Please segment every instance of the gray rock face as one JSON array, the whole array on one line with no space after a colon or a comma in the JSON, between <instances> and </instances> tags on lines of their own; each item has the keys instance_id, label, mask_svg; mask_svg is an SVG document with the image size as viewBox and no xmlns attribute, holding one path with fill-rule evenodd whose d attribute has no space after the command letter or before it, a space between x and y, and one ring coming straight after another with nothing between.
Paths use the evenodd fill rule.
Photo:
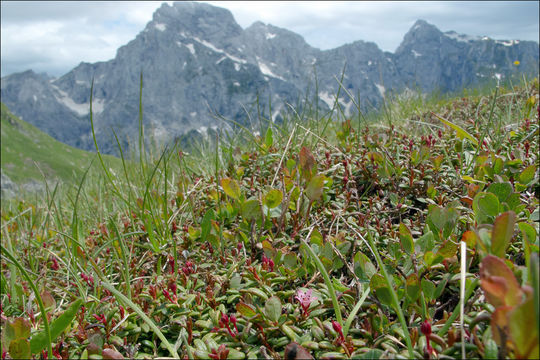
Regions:
<instances>
[{"instance_id":1,"label":"gray rock face","mask_svg":"<svg viewBox=\"0 0 540 360\"><path fill-rule=\"evenodd\" d=\"M434 26L420 20L412 27L395 53L383 52L373 43L358 41L331 50L323 51L309 46L301 36L285 29L257 22L243 31L228 10L200 3L178 2L171 6L164 4L154 13L153 18L136 38L118 49L116 57L108 62L83 63L56 80L28 71L1 78L1 99L14 113L61 141L86 150L95 150L91 134L89 115L91 83L94 79L93 118L100 149L104 152L115 153L116 145L111 129L116 132L124 148L135 149L137 140L139 117L139 84L141 71L144 77L142 98L145 130L158 141L167 142L185 133L211 128L231 127L231 123L216 120L216 114L244 125L249 125L245 109L250 110L258 97L263 105L272 100L272 114L265 114L275 119L285 102L295 104L308 88L314 91L315 73L318 86L319 105L331 109L338 86L343 86L339 102L347 115L356 111L349 95L359 97L362 110L379 106L390 91L397 93L406 89L453 91L496 77L504 79L523 71L534 75L538 73L538 43L474 38L452 32L443 33ZM515 60L521 61L519 67L514 65ZM339 82L344 68L343 81Z\"/></svg>"},{"instance_id":2,"label":"gray rock face","mask_svg":"<svg viewBox=\"0 0 540 360\"><path fill-rule=\"evenodd\" d=\"M14 196L17 190L17 186L16 185L9 177L2 172L0 172L0 194L2 198L10 198Z\"/></svg>"},{"instance_id":3,"label":"gray rock face","mask_svg":"<svg viewBox=\"0 0 540 360\"><path fill-rule=\"evenodd\" d=\"M487 79L495 77L502 79L522 71L537 76L538 72L539 58L538 54L539 48L537 43L529 41L503 41L493 40L487 37L472 37L465 35L460 35L452 31L443 33L434 26L420 19L405 36L403 41L396 51L395 60L398 72L403 81L410 86L418 86L423 90L428 92L438 89L445 91L456 91L466 87L477 85ZM516 60L520 62L519 67L513 64Z\"/></svg>"}]
</instances>

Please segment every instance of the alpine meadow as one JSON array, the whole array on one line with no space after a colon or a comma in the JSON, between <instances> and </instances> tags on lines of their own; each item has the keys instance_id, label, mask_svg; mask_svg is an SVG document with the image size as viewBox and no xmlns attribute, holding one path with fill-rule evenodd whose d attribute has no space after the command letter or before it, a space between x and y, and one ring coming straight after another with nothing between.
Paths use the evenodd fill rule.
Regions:
<instances>
[{"instance_id":1,"label":"alpine meadow","mask_svg":"<svg viewBox=\"0 0 540 360\"><path fill-rule=\"evenodd\" d=\"M2 77L1 140L1 258L0 307L2 359L149 359L540 359L539 168L540 105L538 71L538 42L471 37L441 30L423 20L416 21L395 53L383 52L375 44L361 41L324 51L309 46L299 34L259 22L243 30L227 10L201 3L162 4L144 30L107 62L83 63L59 78L27 71Z\"/></svg>"}]
</instances>

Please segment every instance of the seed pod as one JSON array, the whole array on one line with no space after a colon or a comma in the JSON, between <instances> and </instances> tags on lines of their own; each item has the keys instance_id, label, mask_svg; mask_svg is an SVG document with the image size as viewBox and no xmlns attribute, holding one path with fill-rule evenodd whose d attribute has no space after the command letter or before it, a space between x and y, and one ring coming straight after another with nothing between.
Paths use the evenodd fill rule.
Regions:
<instances>
[{"instance_id":1,"label":"seed pod","mask_svg":"<svg viewBox=\"0 0 540 360\"><path fill-rule=\"evenodd\" d=\"M293 341L295 341L297 337L295 332L288 326L284 324L281 325L281 330Z\"/></svg>"},{"instance_id":2,"label":"seed pod","mask_svg":"<svg viewBox=\"0 0 540 360\"><path fill-rule=\"evenodd\" d=\"M216 349L217 350L219 346L216 341L212 338L208 338L204 340L204 341L209 352L213 351L212 350L212 349Z\"/></svg>"},{"instance_id":3,"label":"seed pod","mask_svg":"<svg viewBox=\"0 0 540 360\"><path fill-rule=\"evenodd\" d=\"M290 342L290 339L288 337L284 336L283 337L275 339L275 340L269 342L276 348L282 347L286 345Z\"/></svg>"},{"instance_id":4,"label":"seed pod","mask_svg":"<svg viewBox=\"0 0 540 360\"><path fill-rule=\"evenodd\" d=\"M319 341L321 341L325 339L324 331L317 325L313 325L311 328L311 333L314 338Z\"/></svg>"},{"instance_id":5,"label":"seed pod","mask_svg":"<svg viewBox=\"0 0 540 360\"><path fill-rule=\"evenodd\" d=\"M320 355L320 358L337 359L346 359L346 355L342 353L336 352L327 352Z\"/></svg>"},{"instance_id":6,"label":"seed pod","mask_svg":"<svg viewBox=\"0 0 540 360\"><path fill-rule=\"evenodd\" d=\"M300 345L308 349L313 350L319 350L320 348L318 343L313 341L305 341Z\"/></svg>"},{"instance_id":7,"label":"seed pod","mask_svg":"<svg viewBox=\"0 0 540 360\"><path fill-rule=\"evenodd\" d=\"M229 353L227 359L238 360L240 360L245 359L246 355L245 353L240 351L233 348L231 348L230 350L229 348Z\"/></svg>"},{"instance_id":8,"label":"seed pod","mask_svg":"<svg viewBox=\"0 0 540 360\"><path fill-rule=\"evenodd\" d=\"M205 343L200 339L195 339L194 338L193 343L196 349L207 352L207 347Z\"/></svg>"},{"instance_id":9,"label":"seed pod","mask_svg":"<svg viewBox=\"0 0 540 360\"><path fill-rule=\"evenodd\" d=\"M198 320L194 323L195 327L203 329L210 329L212 328L212 324L210 320Z\"/></svg>"},{"instance_id":10,"label":"seed pod","mask_svg":"<svg viewBox=\"0 0 540 360\"><path fill-rule=\"evenodd\" d=\"M326 340L324 340L319 342L319 347L322 349L335 349L335 346L330 342Z\"/></svg>"},{"instance_id":11,"label":"seed pod","mask_svg":"<svg viewBox=\"0 0 540 360\"><path fill-rule=\"evenodd\" d=\"M195 349L193 353L197 359L208 359L210 358L209 353L205 350Z\"/></svg>"}]
</instances>

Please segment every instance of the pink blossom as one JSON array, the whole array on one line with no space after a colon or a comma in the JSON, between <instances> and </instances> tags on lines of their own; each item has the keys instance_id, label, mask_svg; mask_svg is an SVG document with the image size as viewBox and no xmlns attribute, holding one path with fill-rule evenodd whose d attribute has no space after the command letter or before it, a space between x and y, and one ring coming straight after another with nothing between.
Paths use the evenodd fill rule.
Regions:
<instances>
[{"instance_id":1,"label":"pink blossom","mask_svg":"<svg viewBox=\"0 0 540 360\"><path fill-rule=\"evenodd\" d=\"M316 300L316 297L312 296L312 291L311 289L303 290L299 289L296 294L295 299L298 300L303 310L305 315L308 315L309 313L308 309L313 301Z\"/></svg>"}]
</instances>

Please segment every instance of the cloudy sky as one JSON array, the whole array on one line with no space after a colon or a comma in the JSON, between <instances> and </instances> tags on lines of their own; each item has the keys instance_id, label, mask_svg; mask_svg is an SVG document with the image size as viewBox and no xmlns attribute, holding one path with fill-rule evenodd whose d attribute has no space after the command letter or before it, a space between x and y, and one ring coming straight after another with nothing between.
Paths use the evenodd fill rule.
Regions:
<instances>
[{"instance_id":1,"label":"cloudy sky","mask_svg":"<svg viewBox=\"0 0 540 360\"><path fill-rule=\"evenodd\" d=\"M463 1L419 1L375 2L363 1L319 2L206 1L211 4L229 9L241 27L246 28L257 20L291 30L303 36L310 45L325 50L358 40L372 41L385 51L395 51L405 34L417 19L423 19L435 25L442 31L454 30L462 34L486 36L496 39L539 40L539 1ZM116 2L94 1L7 1L1 0L1 76L30 69L56 76L63 75L82 61L88 62L105 61L114 58L117 48L133 39L152 18L152 13L161 5L161 1L120 1Z\"/></svg>"}]
</instances>

